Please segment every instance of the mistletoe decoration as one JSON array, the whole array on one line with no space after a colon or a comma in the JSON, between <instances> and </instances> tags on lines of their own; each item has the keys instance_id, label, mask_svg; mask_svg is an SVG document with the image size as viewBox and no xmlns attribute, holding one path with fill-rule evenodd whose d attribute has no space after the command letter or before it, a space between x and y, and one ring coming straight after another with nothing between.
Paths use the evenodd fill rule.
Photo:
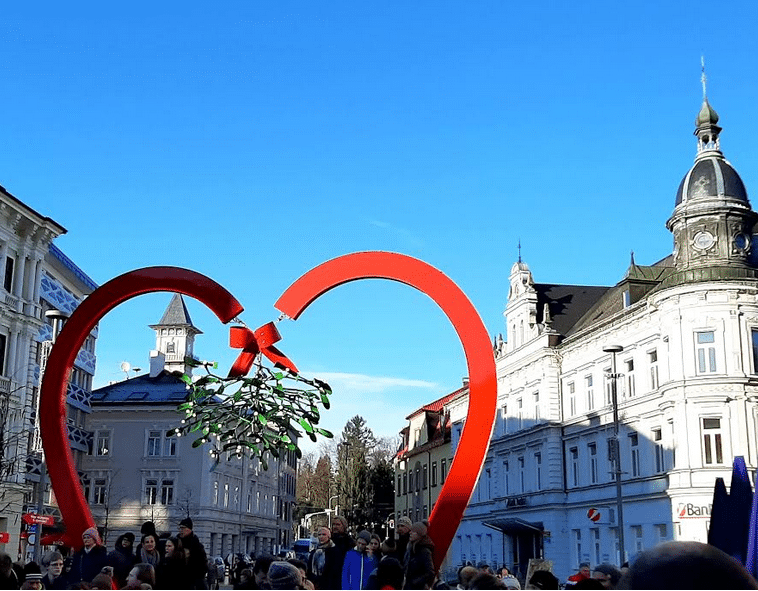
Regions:
<instances>
[{"instance_id":1,"label":"mistletoe decoration","mask_svg":"<svg viewBox=\"0 0 758 591\"><path fill-rule=\"evenodd\" d=\"M206 364L190 358L184 359L188 366L205 368L206 374L196 379L184 373L180 378L187 384L189 392L185 402L176 408L185 414L180 426L169 433L176 436L198 434L191 446L196 447L209 443L213 445L209 452L217 464L223 453L258 458L264 469L268 469L265 452L277 459L282 452L293 451L299 459L303 455L294 439L304 434L293 423L297 424L313 442L317 441L317 435L332 439L333 433L316 426L320 419L319 406L330 409L329 395L333 392L328 384L318 379L308 379L287 369L275 371L261 364L259 356L253 375L224 377L214 374L211 370L217 368L217 364Z\"/></svg>"}]
</instances>

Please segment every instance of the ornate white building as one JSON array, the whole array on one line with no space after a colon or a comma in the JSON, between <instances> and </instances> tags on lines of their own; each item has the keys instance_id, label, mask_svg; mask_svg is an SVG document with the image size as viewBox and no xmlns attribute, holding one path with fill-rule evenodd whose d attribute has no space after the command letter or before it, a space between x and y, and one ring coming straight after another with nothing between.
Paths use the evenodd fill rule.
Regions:
<instances>
[{"instance_id":1,"label":"ornate white building","mask_svg":"<svg viewBox=\"0 0 758 591\"><path fill-rule=\"evenodd\" d=\"M677 192L673 214L666 224L674 238L673 254L650 266L639 266L632 260L622 280L613 287L537 284L528 266L520 260L511 268L509 297L505 312L507 340L495 339L499 409L491 446L476 489L453 544L452 556L464 561L506 564L525 574L529 557L552 559L556 575L563 580L578 569L580 561L621 563L615 481L613 409L611 403L611 354L602 350L611 344L623 347L617 358L625 554L627 558L666 539L706 540L714 482L718 476L730 480L732 457L742 455L753 474L758 460L758 242L753 231L758 215L752 210L742 180L720 151L718 116L705 99L696 120L697 153ZM463 398L449 405L453 424L452 445L457 445L468 402Z\"/></svg>"},{"instance_id":2,"label":"ornate white building","mask_svg":"<svg viewBox=\"0 0 758 591\"><path fill-rule=\"evenodd\" d=\"M96 284L52 242L67 231L54 220L39 213L0 187L0 267L2 282L0 286L0 450L0 532L9 534L7 543L0 546L15 559L18 551L24 551L22 514L36 510L36 488L40 479L41 454L34 451L34 433L42 342L51 338L52 328L45 318L45 311L56 309L70 315L83 298L97 288ZM84 429L84 418L90 411L89 401L92 379L95 369L95 354L96 328L88 338L76 359L67 393L69 440L76 464L87 450L92 435ZM45 491L43 513L56 517L56 526L44 529L43 534L51 534L61 527L60 516L48 482Z\"/></svg>"},{"instance_id":3,"label":"ornate white building","mask_svg":"<svg viewBox=\"0 0 758 591\"><path fill-rule=\"evenodd\" d=\"M184 416L176 409L187 397L186 385L174 371L186 372L184 355L192 355L194 337L202 332L194 326L181 295L175 294L159 322L151 326L156 332L156 350L150 351L150 372L95 390L92 395L92 414L87 417L87 426L94 435L91 451L82 461L84 491L97 524L107 536L107 543L110 547L119 535L128 531L138 534L143 521L153 521L159 533L178 531L178 521L188 516L193 519L194 529L210 556L238 553L274 552L291 547L293 539L292 519L296 482L296 456L289 451L278 459L269 458L269 470L264 470L257 460L221 457L217 465L204 447L192 448L193 437L177 437L170 434Z\"/></svg>"}]
</instances>

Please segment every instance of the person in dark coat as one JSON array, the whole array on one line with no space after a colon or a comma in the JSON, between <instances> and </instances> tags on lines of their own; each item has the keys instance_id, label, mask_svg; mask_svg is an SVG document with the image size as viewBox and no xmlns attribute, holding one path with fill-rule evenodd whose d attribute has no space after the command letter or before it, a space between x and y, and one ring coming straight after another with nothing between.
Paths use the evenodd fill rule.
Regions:
<instances>
[{"instance_id":1,"label":"person in dark coat","mask_svg":"<svg viewBox=\"0 0 758 591\"><path fill-rule=\"evenodd\" d=\"M22 582L19 576L14 569L12 560L10 556L0 551L0 589L19 589Z\"/></svg>"},{"instance_id":2,"label":"person in dark coat","mask_svg":"<svg viewBox=\"0 0 758 591\"><path fill-rule=\"evenodd\" d=\"M412 523L411 519L406 516L398 518L396 529L397 538L395 541L395 548L390 555L395 558L404 566L407 547Z\"/></svg>"},{"instance_id":3,"label":"person in dark coat","mask_svg":"<svg viewBox=\"0 0 758 591\"><path fill-rule=\"evenodd\" d=\"M59 590L68 588L68 582L64 573L64 560L61 552L53 551L46 557L47 567L47 573L42 579L42 583L45 589L50 589Z\"/></svg>"},{"instance_id":4,"label":"person in dark coat","mask_svg":"<svg viewBox=\"0 0 758 591\"><path fill-rule=\"evenodd\" d=\"M316 589L337 589L341 584L341 570L336 569L340 562L339 552L331 538L331 531L326 527L320 527L317 534L318 544L316 548L310 552L307 562L307 577L314 585Z\"/></svg>"},{"instance_id":5,"label":"person in dark coat","mask_svg":"<svg viewBox=\"0 0 758 591\"><path fill-rule=\"evenodd\" d=\"M408 545L406 553L404 589L430 589L435 577L435 571L433 559L434 544L427 534L427 526L418 521L411 526Z\"/></svg>"},{"instance_id":6,"label":"person in dark coat","mask_svg":"<svg viewBox=\"0 0 758 591\"><path fill-rule=\"evenodd\" d=\"M355 547L355 541L347 532L348 522L344 517L338 516L333 519L331 540L337 548L338 564L337 568L341 574L345 557L346 553Z\"/></svg>"},{"instance_id":7,"label":"person in dark coat","mask_svg":"<svg viewBox=\"0 0 758 591\"><path fill-rule=\"evenodd\" d=\"M203 545L198 538L193 532L193 524L192 519L188 517L179 522L179 537L184 548L189 552L188 561L188 569L192 576L192 589L206 589L206 580L208 565L208 561L207 554Z\"/></svg>"},{"instance_id":8,"label":"person in dark coat","mask_svg":"<svg viewBox=\"0 0 758 591\"><path fill-rule=\"evenodd\" d=\"M123 587L126 583L127 575L137 561L133 552L133 545L135 538L134 533L128 532L117 538L114 548L107 556L107 564L113 567L114 573L114 578L119 587Z\"/></svg>"},{"instance_id":9,"label":"person in dark coat","mask_svg":"<svg viewBox=\"0 0 758 591\"><path fill-rule=\"evenodd\" d=\"M69 584L73 585L83 581L89 583L96 575L100 573L103 567L107 565L107 550L103 545L96 527L87 528L82 534L83 547L73 555L72 567L68 575Z\"/></svg>"},{"instance_id":10,"label":"person in dark coat","mask_svg":"<svg viewBox=\"0 0 758 591\"><path fill-rule=\"evenodd\" d=\"M156 571L156 589L191 589L195 582L193 576L188 567L188 558L185 552L181 539L177 537L169 537L165 542L165 553L164 557Z\"/></svg>"}]
</instances>

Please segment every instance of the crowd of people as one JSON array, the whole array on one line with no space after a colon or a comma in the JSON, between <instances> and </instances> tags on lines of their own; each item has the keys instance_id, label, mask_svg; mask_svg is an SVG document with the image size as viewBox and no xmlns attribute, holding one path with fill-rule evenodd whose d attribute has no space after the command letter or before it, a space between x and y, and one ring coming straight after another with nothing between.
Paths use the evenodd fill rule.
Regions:
<instances>
[{"instance_id":1,"label":"crowd of people","mask_svg":"<svg viewBox=\"0 0 758 591\"><path fill-rule=\"evenodd\" d=\"M0 553L0 589L209 589L209 563L204 547L192 530L193 526L192 519L186 518L178 524L177 536L159 536L152 521L145 522L141 529L141 537L135 549L136 536L129 532L118 537L112 551L108 551L103 544L97 529L93 527L82 532L82 548L64 556L65 549L48 553L39 564L31 562L24 565L14 564L8 555Z\"/></svg>"},{"instance_id":2,"label":"crowd of people","mask_svg":"<svg viewBox=\"0 0 758 591\"><path fill-rule=\"evenodd\" d=\"M351 538L346 520L337 516L330 527L320 527L317 532L317 544L305 561L259 554L251 565L240 562L230 579L236 589L335 589L350 590L451 589L528 589L758 589L758 583L742 564L715 547L695 542L668 542L635 556L632 564L618 568L610 564L581 564L579 570L562 584L550 570L536 570L520 581L504 565L495 571L486 564L460 566L456 582L448 584L436 576L433 558L434 544L428 534L426 521L413 523L406 517L399 518L394 536L383 539L364 529ZM30 562L23 566L12 562L8 555L0 552L0 589L214 589L214 581L208 578L216 569L193 530L192 519L183 519L176 536L157 536L153 522L143 523L140 542L134 549L135 535L128 533L119 536L112 552L106 550L95 527L82 533L83 548L68 556L55 552L49 553L40 565Z\"/></svg>"},{"instance_id":3,"label":"crowd of people","mask_svg":"<svg viewBox=\"0 0 758 591\"><path fill-rule=\"evenodd\" d=\"M354 539L349 533L347 521L341 517L334 517L331 528L323 526L316 531L317 545L309 554L306 562L294 559L280 560L273 557L258 556L252 568L243 570L239 582L234 585L234 589L332 589L353 590L376 589L429 589L437 583L433 559L434 545L427 531L428 524L424 522L413 523L405 516L397 522L396 535L383 540L376 534L365 530L358 532Z\"/></svg>"}]
</instances>

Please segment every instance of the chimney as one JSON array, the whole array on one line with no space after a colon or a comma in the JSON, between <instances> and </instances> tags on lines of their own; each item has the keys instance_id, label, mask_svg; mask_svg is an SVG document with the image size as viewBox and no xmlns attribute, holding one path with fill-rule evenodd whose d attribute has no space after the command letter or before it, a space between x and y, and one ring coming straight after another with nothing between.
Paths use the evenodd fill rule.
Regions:
<instances>
[{"instance_id":1,"label":"chimney","mask_svg":"<svg viewBox=\"0 0 758 591\"><path fill-rule=\"evenodd\" d=\"M468 376L464 376L462 379L462 383L463 387L468 387L469 385L469 378Z\"/></svg>"},{"instance_id":2,"label":"chimney","mask_svg":"<svg viewBox=\"0 0 758 591\"><path fill-rule=\"evenodd\" d=\"M149 369L149 374L151 378L157 377L165 368L165 354L159 351L155 350L150 350Z\"/></svg>"}]
</instances>

